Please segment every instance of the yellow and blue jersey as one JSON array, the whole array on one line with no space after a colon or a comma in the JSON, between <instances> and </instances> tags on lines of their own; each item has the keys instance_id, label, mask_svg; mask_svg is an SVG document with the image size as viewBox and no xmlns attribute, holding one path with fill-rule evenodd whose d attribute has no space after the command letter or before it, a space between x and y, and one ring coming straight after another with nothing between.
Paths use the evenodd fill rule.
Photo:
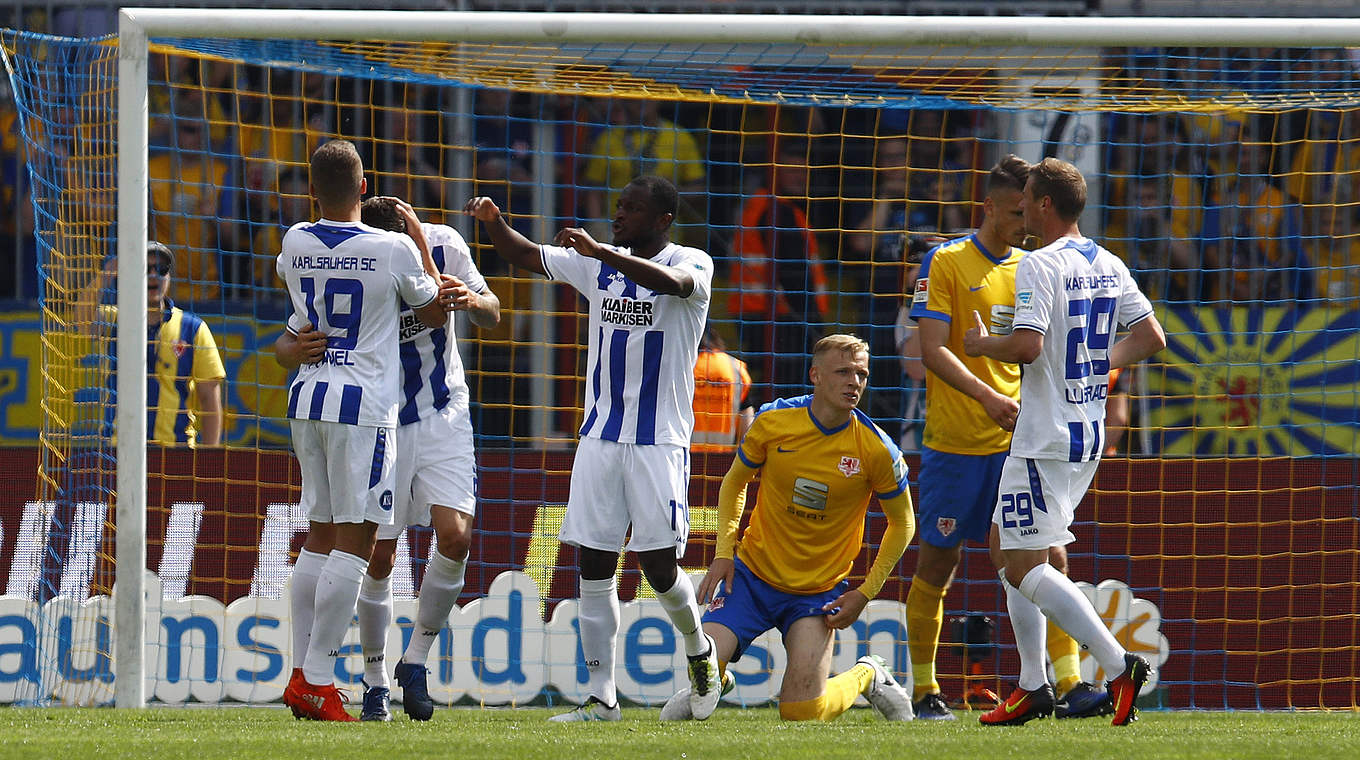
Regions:
<instances>
[{"instance_id":1,"label":"yellow and blue jersey","mask_svg":"<svg viewBox=\"0 0 1360 760\"><path fill-rule=\"evenodd\" d=\"M923 260L909 315L916 319L938 319L950 325L946 346L972 374L1000 393L1015 399L1019 397L1020 367L985 357L969 357L963 349L963 335L973 326L972 311L978 311L993 333L1009 333L1014 314L1016 268L1025 251L1012 247L997 255L985 249L973 234L934 248ZM922 444L934 450L953 454L984 455L1008 450L1012 436L994 423L979 403L929 372L926 383L927 414Z\"/></svg>"},{"instance_id":2,"label":"yellow and blue jersey","mask_svg":"<svg viewBox=\"0 0 1360 760\"><path fill-rule=\"evenodd\" d=\"M824 428L811 414L811 395L792 399L781 399L762 407L736 453L744 465L762 470L756 505L738 548L738 556L761 580L786 593L813 594L829 590L849 574L862 546L866 515L872 494L884 500L902 494L908 487L907 467L897 446L863 413L855 409L850 420L836 429Z\"/></svg>"},{"instance_id":3,"label":"yellow and blue jersey","mask_svg":"<svg viewBox=\"0 0 1360 760\"><path fill-rule=\"evenodd\" d=\"M210 330L200 317L175 307L167 300L160 324L148 327L147 375L148 439L166 446L180 445L195 446L198 431L194 427L197 406L196 387L199 382L225 379L225 372L218 349ZM106 306L101 308L102 318L112 324L116 323L116 307ZM110 390L116 381L114 372L109 375Z\"/></svg>"}]
</instances>

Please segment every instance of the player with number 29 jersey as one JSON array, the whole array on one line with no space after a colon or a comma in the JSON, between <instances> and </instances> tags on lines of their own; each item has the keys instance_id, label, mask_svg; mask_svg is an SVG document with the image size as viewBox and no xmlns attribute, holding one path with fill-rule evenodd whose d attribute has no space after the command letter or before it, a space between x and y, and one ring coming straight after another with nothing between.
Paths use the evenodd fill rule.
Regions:
<instances>
[{"instance_id":1,"label":"player with number 29 jersey","mask_svg":"<svg viewBox=\"0 0 1360 760\"><path fill-rule=\"evenodd\" d=\"M1041 356L1025 367L1018 416L1010 452L1012 457L1083 462L1098 459L1104 444L1105 405L1110 367L1108 356L1118 325L1130 326L1153 315L1151 304L1139 289L1123 261L1088 238L1064 237L1023 257L1016 275L1015 329L1029 329L1045 334ZM1051 326L1062 326L1063 335L1047 334Z\"/></svg>"},{"instance_id":2,"label":"player with number 29 jersey","mask_svg":"<svg viewBox=\"0 0 1360 760\"><path fill-rule=\"evenodd\" d=\"M308 322L327 334L327 348L322 362L301 366L290 388L287 414L289 418L378 427L396 427L398 420L399 384L398 362L399 314L403 302L419 309L437 297L438 286L422 267L418 250L408 235L376 229L358 222L321 221L296 224L285 233L276 263L278 274L286 282L293 307L286 329L295 334Z\"/></svg>"}]
</instances>

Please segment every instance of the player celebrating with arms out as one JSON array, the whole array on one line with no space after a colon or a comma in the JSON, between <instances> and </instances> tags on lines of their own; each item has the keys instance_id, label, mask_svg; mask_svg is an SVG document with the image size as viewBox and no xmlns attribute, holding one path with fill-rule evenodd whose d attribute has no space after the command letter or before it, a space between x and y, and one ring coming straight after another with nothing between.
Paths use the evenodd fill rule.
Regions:
<instances>
[{"instance_id":1,"label":"player celebrating with arms out","mask_svg":"<svg viewBox=\"0 0 1360 760\"><path fill-rule=\"evenodd\" d=\"M614 673L620 616L615 575L619 550L632 527L627 549L636 553L641 570L682 637L689 663L693 716L705 720L714 710L721 694L714 643L700 630L700 615L690 578L678 570L677 559L684 554L688 533L689 448L693 427L694 368L711 295L712 261L704 251L673 244L668 237L678 204L675 186L660 177L644 176L632 180L620 193L613 224L615 246L602 245L578 227L561 230L554 246L534 244L509 226L491 199L477 196L465 210L483 223L499 255L518 266L573 285L589 302L588 382L586 389L586 414L572 470L567 510L560 533L561 542L578 547L580 641L589 676L589 700L577 709L554 717L555 721L620 720Z\"/></svg>"},{"instance_id":2,"label":"player celebrating with arms out","mask_svg":"<svg viewBox=\"0 0 1360 760\"><path fill-rule=\"evenodd\" d=\"M1020 409L1010 451L1003 466L993 517L993 533L1003 557L1007 606L1022 666L1018 686L1000 706L979 718L984 725L1013 725L1050 714L1054 707L1054 693L1047 681L1043 658L1046 616L1088 649L1106 673L1119 674L1108 683L1115 725L1125 725L1136 718L1135 701L1151 670L1145 659L1125 651L1075 584L1048 563L1050 549L1076 540L1070 531L1075 509L1089 487L1101 456L1109 369L1137 363L1166 347L1165 335L1147 300L1120 259L1081 234L1076 223L1086 203L1086 182L1074 165L1051 157L1031 167L1021 204L1027 230L1039 236L1044 246L1023 258L1017 271L1014 327L1010 335L990 336L980 314L973 313L974 325L964 336L966 354L1026 365L1021 385ZM1117 323L1129 327L1128 338L1113 341Z\"/></svg>"},{"instance_id":3,"label":"player celebrating with arms out","mask_svg":"<svg viewBox=\"0 0 1360 760\"><path fill-rule=\"evenodd\" d=\"M365 226L360 221L360 200L367 186L360 158L352 143L334 139L321 145L310 157L311 190L321 209L321 220L297 223L285 234L276 266L293 305L286 330L295 335L313 325L326 335L326 345L315 362L302 365L290 385L288 408L293 444L302 475L302 505L311 521L308 537L294 569L290 600L294 626L307 628L306 653L285 690L283 700L300 717L334 721L354 721L343 707L344 698L334 684L334 660L353 616L360 587L374 544L378 525L392 522L398 400L398 315L403 302L412 306L416 317L429 328L443 327L446 317L432 260L423 259L410 237Z\"/></svg>"},{"instance_id":4,"label":"player celebrating with arms out","mask_svg":"<svg viewBox=\"0 0 1360 760\"><path fill-rule=\"evenodd\" d=\"M906 465L895 443L856 407L867 387L869 346L855 335L827 335L815 345L810 372L813 394L765 404L744 438L720 489L716 556L698 590L700 601L712 600L703 618L704 631L715 641L722 666L738 659L754 640L772 627L780 630L788 661L780 692L780 717L786 720L832 720L847 711L861 693L889 720L912 720L911 698L878 656L863 656L852 669L828 679L837 630L853 624L896 566L915 531ZM862 546L866 514L872 495L877 495L888 522L876 557L862 584L853 590L846 579ZM746 487L759 471L762 477L755 508L737 551L737 536L745 506ZM662 719L688 719L683 690L663 707Z\"/></svg>"}]
</instances>

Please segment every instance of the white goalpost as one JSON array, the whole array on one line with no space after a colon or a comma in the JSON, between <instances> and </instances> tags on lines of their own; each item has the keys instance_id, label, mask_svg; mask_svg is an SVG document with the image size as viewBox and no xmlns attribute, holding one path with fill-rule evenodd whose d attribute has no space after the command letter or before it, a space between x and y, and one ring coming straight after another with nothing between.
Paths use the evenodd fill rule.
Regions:
<instances>
[{"instance_id":1,"label":"white goalpost","mask_svg":"<svg viewBox=\"0 0 1360 760\"><path fill-rule=\"evenodd\" d=\"M835 46L857 61L872 61L901 47L1079 49L1141 46L1251 46L1343 47L1360 45L1360 19L1077 18L985 17L864 17L842 16L352 11L126 8L119 11L118 58L117 254L119 280L133 283L146 275L149 201L148 160L148 44L155 39L204 38L471 43L520 43L546 45L613 43L698 51L709 45L729 50L742 45ZM114 591L115 671L114 704L123 709L147 705L144 621L147 553L147 319L145 293L135 288L118 289L116 580ZM550 171L546 158L539 158L542 171Z\"/></svg>"}]
</instances>

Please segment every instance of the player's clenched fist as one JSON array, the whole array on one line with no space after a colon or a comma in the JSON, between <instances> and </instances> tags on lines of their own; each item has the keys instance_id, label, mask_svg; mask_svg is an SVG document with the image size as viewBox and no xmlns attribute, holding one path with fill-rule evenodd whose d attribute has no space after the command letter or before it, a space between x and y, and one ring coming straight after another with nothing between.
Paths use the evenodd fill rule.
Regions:
<instances>
[{"instance_id":1,"label":"player's clenched fist","mask_svg":"<svg viewBox=\"0 0 1360 760\"><path fill-rule=\"evenodd\" d=\"M491 198L484 196L478 196L469 200L465 206L464 212L480 221L485 222L495 221L502 212Z\"/></svg>"}]
</instances>

